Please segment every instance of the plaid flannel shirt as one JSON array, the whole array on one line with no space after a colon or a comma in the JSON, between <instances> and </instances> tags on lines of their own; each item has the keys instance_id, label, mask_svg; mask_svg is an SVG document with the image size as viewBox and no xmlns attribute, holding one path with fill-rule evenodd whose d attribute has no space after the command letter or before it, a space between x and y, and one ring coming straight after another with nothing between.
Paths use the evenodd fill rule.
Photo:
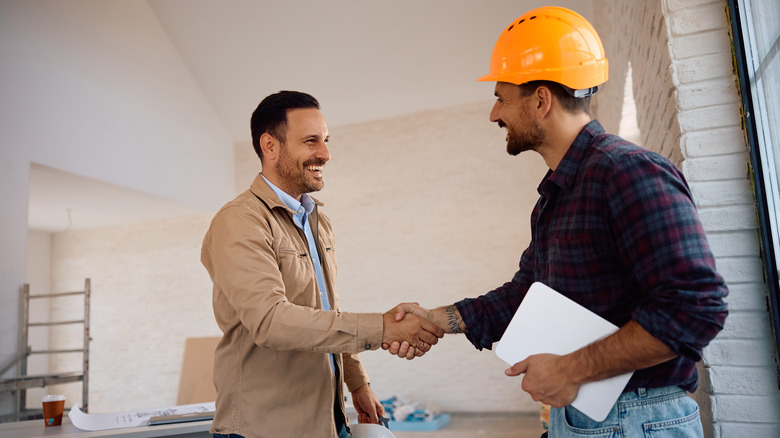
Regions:
<instances>
[{"instance_id":1,"label":"plaid flannel shirt","mask_svg":"<svg viewBox=\"0 0 780 438\"><path fill-rule=\"evenodd\" d=\"M722 328L728 312L723 299L729 291L718 271L682 173L667 158L606 133L596 120L584 127L554 171L550 170L538 187L540 197L531 215L532 242L522 255L518 270L511 281L480 297L459 301L456 305L468 329L467 338L480 350L499 340L533 281L544 283L618 326L622 326L632 319L678 354L677 358L656 366L636 371L625 389L661 387L675 385L692 392L697 388L698 378L695 362L701 359L702 350ZM538 335L543 338L545 329L542 325Z\"/></svg>"}]
</instances>

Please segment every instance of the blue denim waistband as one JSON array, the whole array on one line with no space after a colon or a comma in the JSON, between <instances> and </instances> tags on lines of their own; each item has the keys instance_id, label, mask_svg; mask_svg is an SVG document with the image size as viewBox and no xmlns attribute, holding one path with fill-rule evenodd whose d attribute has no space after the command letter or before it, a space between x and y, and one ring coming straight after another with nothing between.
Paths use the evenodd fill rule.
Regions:
<instances>
[{"instance_id":1,"label":"blue denim waistband","mask_svg":"<svg viewBox=\"0 0 780 438\"><path fill-rule=\"evenodd\" d=\"M666 386L668 387L654 388L639 388L627 391L622 393L618 400L618 403L640 400L646 400L664 397L685 395L685 391L677 386Z\"/></svg>"}]
</instances>

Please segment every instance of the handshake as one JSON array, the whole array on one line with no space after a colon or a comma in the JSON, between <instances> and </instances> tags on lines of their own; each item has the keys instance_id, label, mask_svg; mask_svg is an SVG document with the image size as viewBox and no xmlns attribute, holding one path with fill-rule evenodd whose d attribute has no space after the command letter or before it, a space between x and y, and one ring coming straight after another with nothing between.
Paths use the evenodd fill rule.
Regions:
<instances>
[{"instance_id":1,"label":"handshake","mask_svg":"<svg viewBox=\"0 0 780 438\"><path fill-rule=\"evenodd\" d=\"M445 330L438 324L442 322L436 320L434 313L444 309L427 310L416 303L401 303L383 315L383 333L382 348L391 354L409 360L423 355L444 336ZM452 305L452 311L457 312Z\"/></svg>"}]
</instances>

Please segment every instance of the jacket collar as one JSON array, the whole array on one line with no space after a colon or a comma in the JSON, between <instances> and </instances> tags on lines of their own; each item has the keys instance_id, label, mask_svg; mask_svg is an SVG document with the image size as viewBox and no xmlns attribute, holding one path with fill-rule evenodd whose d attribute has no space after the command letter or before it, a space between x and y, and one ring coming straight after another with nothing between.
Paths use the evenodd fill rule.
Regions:
<instances>
[{"instance_id":1,"label":"jacket collar","mask_svg":"<svg viewBox=\"0 0 780 438\"><path fill-rule=\"evenodd\" d=\"M269 209L278 208L282 208L288 211L292 214L296 214L296 212L287 207L280 199L260 174L258 174L255 178L250 187L250 191L256 196L268 205ZM324 204L315 198L310 196L311 198L317 206L324 206Z\"/></svg>"}]
</instances>

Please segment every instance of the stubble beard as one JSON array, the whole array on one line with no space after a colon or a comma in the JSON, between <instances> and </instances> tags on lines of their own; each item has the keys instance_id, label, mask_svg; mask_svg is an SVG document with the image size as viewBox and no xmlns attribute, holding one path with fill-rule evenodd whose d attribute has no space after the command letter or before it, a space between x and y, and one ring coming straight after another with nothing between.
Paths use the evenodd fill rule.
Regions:
<instances>
[{"instance_id":1,"label":"stubble beard","mask_svg":"<svg viewBox=\"0 0 780 438\"><path fill-rule=\"evenodd\" d=\"M533 124L519 132L507 127L508 131L507 144L507 153L514 156L526 151L532 151L537 150L539 146L543 144L546 138L546 134L538 122L534 122Z\"/></svg>"},{"instance_id":2,"label":"stubble beard","mask_svg":"<svg viewBox=\"0 0 780 438\"><path fill-rule=\"evenodd\" d=\"M282 145L280 155L280 159L276 167L276 172L292 192L301 194L319 191L324 187L324 181L321 179L316 179L308 175L306 167L314 165L324 165L325 163L321 160L312 159L305 162L299 167L290 157L286 150L286 146Z\"/></svg>"}]
</instances>

